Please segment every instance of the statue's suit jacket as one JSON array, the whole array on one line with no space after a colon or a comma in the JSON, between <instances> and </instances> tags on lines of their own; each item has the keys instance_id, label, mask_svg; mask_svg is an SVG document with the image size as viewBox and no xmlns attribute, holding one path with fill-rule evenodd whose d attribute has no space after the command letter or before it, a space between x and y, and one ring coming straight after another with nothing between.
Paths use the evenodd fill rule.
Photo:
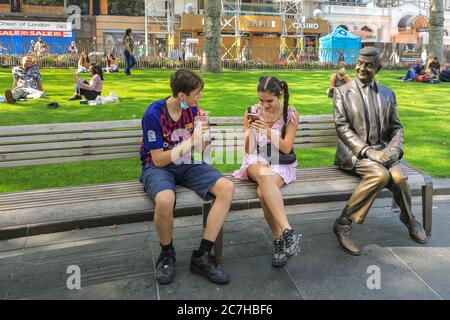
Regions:
<instances>
[{"instance_id":1,"label":"statue's suit jacket","mask_svg":"<svg viewBox=\"0 0 450 320\"><path fill-rule=\"evenodd\" d=\"M337 147L335 159L335 165L345 170L354 170L357 159L362 159L362 154L370 147L379 150L395 147L400 149L400 159L403 155L403 127L397 115L397 107L395 94L389 88L382 86L376 81L378 92L376 96L378 103L375 104L378 110L380 137L380 144L373 146L368 145L368 124L367 117L364 105L363 93L358 85L358 80L355 78L346 84L335 89L334 100L334 120L338 136L340 140Z\"/></svg>"}]
</instances>

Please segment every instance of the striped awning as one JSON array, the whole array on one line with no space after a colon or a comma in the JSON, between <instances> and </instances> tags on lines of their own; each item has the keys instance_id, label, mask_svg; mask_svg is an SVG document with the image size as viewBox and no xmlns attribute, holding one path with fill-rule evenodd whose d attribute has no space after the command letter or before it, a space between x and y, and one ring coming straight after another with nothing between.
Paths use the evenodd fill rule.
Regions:
<instances>
[{"instance_id":1,"label":"striped awning","mask_svg":"<svg viewBox=\"0 0 450 320\"><path fill-rule=\"evenodd\" d=\"M421 32L425 32L429 30L429 25L428 21L425 17L421 16L416 16L418 17L415 17L412 23L412 25L415 29L416 31Z\"/></svg>"}]
</instances>

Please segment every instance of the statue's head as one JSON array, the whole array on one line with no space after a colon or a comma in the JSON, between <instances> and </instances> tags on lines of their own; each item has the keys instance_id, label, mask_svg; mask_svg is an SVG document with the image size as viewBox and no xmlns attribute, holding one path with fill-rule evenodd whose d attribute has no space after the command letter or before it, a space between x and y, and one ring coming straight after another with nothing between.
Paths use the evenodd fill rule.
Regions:
<instances>
[{"instance_id":1,"label":"statue's head","mask_svg":"<svg viewBox=\"0 0 450 320\"><path fill-rule=\"evenodd\" d=\"M358 58L355 69L356 71L356 75L361 82L366 83L370 83L375 79L375 75L380 71L382 67L380 61L379 50L374 47L365 47L359 51Z\"/></svg>"}]
</instances>

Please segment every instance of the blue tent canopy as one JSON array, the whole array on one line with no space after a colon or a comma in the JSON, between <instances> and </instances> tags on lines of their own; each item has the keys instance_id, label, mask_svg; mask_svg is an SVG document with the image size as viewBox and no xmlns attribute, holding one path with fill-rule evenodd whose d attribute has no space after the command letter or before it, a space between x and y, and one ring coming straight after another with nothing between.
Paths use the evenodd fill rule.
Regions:
<instances>
[{"instance_id":1,"label":"blue tent canopy","mask_svg":"<svg viewBox=\"0 0 450 320\"><path fill-rule=\"evenodd\" d=\"M352 63L356 62L359 50L361 49L361 37L355 35L349 32L342 27L338 27L335 31L319 39L319 58L321 62L329 62L338 63L339 58L344 59L345 63Z\"/></svg>"}]
</instances>

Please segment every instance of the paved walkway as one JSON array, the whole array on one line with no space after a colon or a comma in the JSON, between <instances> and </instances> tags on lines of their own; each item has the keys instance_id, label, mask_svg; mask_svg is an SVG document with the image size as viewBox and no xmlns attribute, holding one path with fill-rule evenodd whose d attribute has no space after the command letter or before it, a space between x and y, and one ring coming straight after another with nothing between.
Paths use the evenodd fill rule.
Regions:
<instances>
[{"instance_id":1,"label":"paved walkway","mask_svg":"<svg viewBox=\"0 0 450 320\"><path fill-rule=\"evenodd\" d=\"M434 201L433 236L426 245L418 245L409 238L407 230L389 208L390 201L377 200L364 225L355 227L354 235L363 249L363 254L359 257L350 256L341 250L332 231L333 222L345 204L341 202L323 204L288 206L290 223L303 233L303 251L299 256L290 258L287 267L279 269L271 266L272 247L269 230L259 209L231 213L225 227L224 240L225 268L232 276L230 284L223 286L214 285L201 277L190 273L188 268L191 251L197 248L202 233L201 216L178 218L175 223L174 242L177 252L177 276L171 285L161 286L156 283L154 275L154 266L160 250L153 222L141 223L36 236L0 242L0 299L257 299L450 299L450 196L436 196ZM69 265L78 265L81 271L81 290L68 290L66 284L68 276L66 272ZM368 290L367 281L371 274L366 272L372 265L380 270L380 289ZM414 198L414 211L417 217L421 217L420 199Z\"/></svg>"}]
</instances>

